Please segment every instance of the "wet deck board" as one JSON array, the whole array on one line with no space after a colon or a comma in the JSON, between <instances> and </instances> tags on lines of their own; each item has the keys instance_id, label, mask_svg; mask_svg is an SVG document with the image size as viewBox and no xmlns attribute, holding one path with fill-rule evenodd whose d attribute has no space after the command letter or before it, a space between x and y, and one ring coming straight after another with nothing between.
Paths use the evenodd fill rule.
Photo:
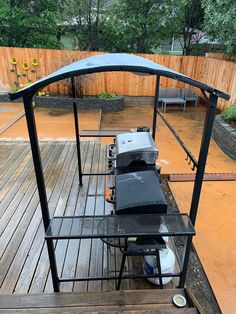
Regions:
<instances>
[{"instance_id":1,"label":"wet deck board","mask_svg":"<svg viewBox=\"0 0 236 314\"><path fill-rule=\"evenodd\" d=\"M48 255L44 240L44 234L39 201L29 143L25 142L0 143L1 161L0 184L1 188L0 197L0 294L45 293L53 292L51 276L49 269ZM87 176L83 178L83 186L79 187L78 180L77 159L75 142L44 142L40 144L50 215L63 215L100 214L109 213L112 209L111 204L105 202L104 195L105 187L112 184L110 177L99 176ZM58 266L59 276L81 276L104 274L112 274L119 269L121 258L119 251L109 248L99 239L92 240L62 240L55 242L55 249ZM82 152L83 168L85 172L105 171L105 146L98 141L82 142ZM114 281L96 281L92 282L61 283L61 291L65 292L82 291L110 291L115 289ZM155 287L144 280L123 280L121 289L149 289ZM126 266L128 271L142 271L142 263L141 258L129 258Z\"/></svg>"},{"instance_id":2,"label":"wet deck board","mask_svg":"<svg viewBox=\"0 0 236 314\"><path fill-rule=\"evenodd\" d=\"M179 314L194 314L198 313L197 310L189 305L182 309L175 307L172 301L173 297L176 293L180 294L186 297L186 292L182 289L167 289L163 290L155 290L117 291L102 293L94 292L90 292L50 294L38 294L14 295L0 296L0 313L29 313L33 314L40 313L89 313L127 313L132 314L137 313L142 314L146 313Z\"/></svg>"}]
</instances>

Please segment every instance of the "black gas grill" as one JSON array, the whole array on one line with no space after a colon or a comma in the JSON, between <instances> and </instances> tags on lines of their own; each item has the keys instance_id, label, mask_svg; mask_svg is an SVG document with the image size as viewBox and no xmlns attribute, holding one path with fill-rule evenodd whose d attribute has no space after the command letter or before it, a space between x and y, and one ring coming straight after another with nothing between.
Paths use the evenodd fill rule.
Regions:
<instances>
[{"instance_id":1,"label":"black gas grill","mask_svg":"<svg viewBox=\"0 0 236 314\"><path fill-rule=\"evenodd\" d=\"M158 149L147 128L142 128L143 132L140 132L140 127L137 132L124 133L116 136L115 143L109 146L108 154L109 166L114 169L115 179L115 186L111 188L107 200L114 203L115 214L140 214L167 213L167 204L160 185L160 180L158 172L156 168L156 161L158 154Z\"/></svg>"}]
</instances>

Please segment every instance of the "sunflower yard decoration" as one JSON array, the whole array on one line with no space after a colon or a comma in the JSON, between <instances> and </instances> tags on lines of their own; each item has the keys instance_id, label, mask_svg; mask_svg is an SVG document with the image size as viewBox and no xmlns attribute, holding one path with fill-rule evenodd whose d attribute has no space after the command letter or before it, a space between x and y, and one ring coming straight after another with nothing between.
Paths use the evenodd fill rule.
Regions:
<instances>
[{"instance_id":1,"label":"sunflower yard decoration","mask_svg":"<svg viewBox=\"0 0 236 314\"><path fill-rule=\"evenodd\" d=\"M11 63L12 65L16 65L17 63L17 59L14 57L11 58Z\"/></svg>"},{"instance_id":2,"label":"sunflower yard decoration","mask_svg":"<svg viewBox=\"0 0 236 314\"><path fill-rule=\"evenodd\" d=\"M15 76L14 81L14 91L16 91L31 84L32 82L37 80L41 78L41 77L38 73L37 69L39 65L39 62L37 58L33 58L31 62L31 63L24 61L23 64L20 64L16 57L11 57L10 62L13 66L10 70L11 73L14 73ZM29 72L34 73L35 75L35 79L30 78L29 76ZM23 69L23 73L19 73L18 71L22 71ZM27 82L25 79L23 78L27 78Z\"/></svg>"},{"instance_id":3,"label":"sunflower yard decoration","mask_svg":"<svg viewBox=\"0 0 236 314\"><path fill-rule=\"evenodd\" d=\"M19 74L17 72L17 65L16 67L18 60L17 62L17 58L13 57L10 60L10 61L13 66L13 68L11 68L10 72L15 73L15 77L14 84L15 88L19 88L20 83L19 82Z\"/></svg>"},{"instance_id":4,"label":"sunflower yard decoration","mask_svg":"<svg viewBox=\"0 0 236 314\"><path fill-rule=\"evenodd\" d=\"M32 64L35 68L36 67L39 65L38 59L34 58L33 57Z\"/></svg>"},{"instance_id":5,"label":"sunflower yard decoration","mask_svg":"<svg viewBox=\"0 0 236 314\"><path fill-rule=\"evenodd\" d=\"M37 68L39 64L39 63L38 59L34 58L33 57L32 64L34 68L30 71L33 73L35 73L35 80L42 78L40 77L42 76L38 75Z\"/></svg>"},{"instance_id":6,"label":"sunflower yard decoration","mask_svg":"<svg viewBox=\"0 0 236 314\"><path fill-rule=\"evenodd\" d=\"M25 62L24 62L22 67L24 67L22 68L26 71L28 71L29 67L29 65Z\"/></svg>"},{"instance_id":7,"label":"sunflower yard decoration","mask_svg":"<svg viewBox=\"0 0 236 314\"><path fill-rule=\"evenodd\" d=\"M22 67L24 71L25 69L26 72L27 82L30 82L30 79L28 75L29 66L27 62L24 62Z\"/></svg>"}]
</instances>

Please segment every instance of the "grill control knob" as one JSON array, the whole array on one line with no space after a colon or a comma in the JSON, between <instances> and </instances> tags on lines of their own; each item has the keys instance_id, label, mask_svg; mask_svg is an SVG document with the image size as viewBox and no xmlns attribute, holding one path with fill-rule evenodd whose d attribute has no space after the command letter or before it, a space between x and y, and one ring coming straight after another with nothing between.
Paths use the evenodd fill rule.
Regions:
<instances>
[{"instance_id":1,"label":"grill control knob","mask_svg":"<svg viewBox=\"0 0 236 314\"><path fill-rule=\"evenodd\" d=\"M149 127L143 126L138 126L137 128L137 132L149 132L150 131Z\"/></svg>"}]
</instances>

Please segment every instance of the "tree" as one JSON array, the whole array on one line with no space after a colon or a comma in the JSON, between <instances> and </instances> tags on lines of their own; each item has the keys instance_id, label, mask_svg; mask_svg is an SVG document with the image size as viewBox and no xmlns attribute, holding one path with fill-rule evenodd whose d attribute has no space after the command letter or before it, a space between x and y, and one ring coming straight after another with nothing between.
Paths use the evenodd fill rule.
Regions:
<instances>
[{"instance_id":1,"label":"tree","mask_svg":"<svg viewBox=\"0 0 236 314\"><path fill-rule=\"evenodd\" d=\"M236 24L235 20L236 14L236 2L227 0L202 0L203 6L205 10L205 18L204 29L207 33L213 40L216 40L225 45L225 52L229 53L236 54Z\"/></svg>"},{"instance_id":2,"label":"tree","mask_svg":"<svg viewBox=\"0 0 236 314\"><path fill-rule=\"evenodd\" d=\"M164 2L160 0L141 0L137 1L129 0L120 0L115 4L105 20L102 24L101 33L103 37L102 43L105 45L105 49L116 51L125 51L143 53L147 53L159 45L164 38L168 35L168 17L173 7L171 6L172 0L167 0Z\"/></svg>"},{"instance_id":3,"label":"tree","mask_svg":"<svg viewBox=\"0 0 236 314\"><path fill-rule=\"evenodd\" d=\"M184 6L184 10L183 31L183 54L188 56L191 52L193 48L193 38L196 45L197 41L196 43L196 37L195 35L198 30L201 30L204 18L204 12L201 5L201 0L189 0ZM200 37L197 39L199 40L202 38Z\"/></svg>"},{"instance_id":4,"label":"tree","mask_svg":"<svg viewBox=\"0 0 236 314\"><path fill-rule=\"evenodd\" d=\"M173 15L171 19L172 23L172 32L173 36L179 37L181 45L183 49L183 55L188 55L192 52L194 45L200 41L201 37L196 35L200 33L200 34L204 35L201 32L204 19L204 11L201 5L201 0L179 0L176 4L175 9L174 7Z\"/></svg>"},{"instance_id":5,"label":"tree","mask_svg":"<svg viewBox=\"0 0 236 314\"><path fill-rule=\"evenodd\" d=\"M64 8L64 12L61 18L61 32L67 32L71 33L76 37L77 41L77 48L81 50L99 50L99 36L100 24L101 16L103 11L103 7L106 2L105 0L67 0L63 2Z\"/></svg>"},{"instance_id":6,"label":"tree","mask_svg":"<svg viewBox=\"0 0 236 314\"><path fill-rule=\"evenodd\" d=\"M57 33L57 26L58 14L60 10L59 5L59 1L53 0L36 0L32 1L20 0L0 0L0 45L5 46L30 47L41 47L54 48L59 47L56 35Z\"/></svg>"}]
</instances>

